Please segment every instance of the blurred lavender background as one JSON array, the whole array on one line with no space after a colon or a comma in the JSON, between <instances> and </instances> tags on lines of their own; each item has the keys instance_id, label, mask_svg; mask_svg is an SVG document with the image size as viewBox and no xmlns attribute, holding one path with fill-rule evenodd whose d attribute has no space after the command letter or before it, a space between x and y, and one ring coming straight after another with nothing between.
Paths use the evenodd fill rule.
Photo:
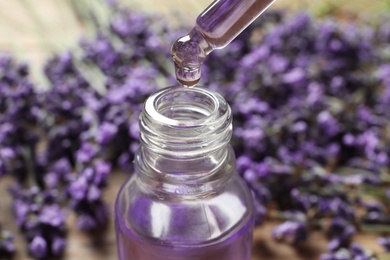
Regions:
<instances>
[{"instance_id":1,"label":"blurred lavender background","mask_svg":"<svg viewBox=\"0 0 390 260\"><path fill-rule=\"evenodd\" d=\"M207 59L202 84L223 94L232 107L234 115L234 136L232 142L237 155L237 169L252 189L256 203L257 225L277 221L271 233L275 240L298 248L314 233L320 231L328 240L327 249L313 254L322 259L380 259L390 247L390 207L389 159L390 153L390 23L389 16L378 11L388 9L386 1L365 5L360 1L338 4L334 1L317 3L304 1L297 4L281 3L259 19L224 50L216 51ZM12 204L4 206L12 209L19 232L11 236L7 228L0 227L0 256L9 257L14 251L13 236L24 238L24 246L32 257L38 259L62 256L67 247L69 229L77 228L96 237L103 234L111 218L104 192L116 171L131 172L131 162L138 143L137 117L147 96L158 88L175 83L169 53L170 44L191 26L190 21L207 5L209 1L170 3L179 7L177 11L163 1L153 7L163 12L156 15L149 7L153 1L136 2L52 1L38 6L29 0L0 3L20 14L12 16L6 11L2 21L16 26L7 29L11 36L1 43L2 51L13 51L0 55L0 174L7 183ZM379 250L367 249L353 241L357 233L374 233ZM16 27L26 33L19 40ZM73 216L74 227L66 223Z\"/></svg>"},{"instance_id":2,"label":"blurred lavender background","mask_svg":"<svg viewBox=\"0 0 390 260\"><path fill-rule=\"evenodd\" d=\"M5 36L0 41L0 51L11 51L23 60L36 65L31 68L34 77L44 80L39 69L51 54L68 48L72 48L81 36L93 33L91 26L91 10L98 15L100 20L108 21L108 13L101 1L85 0L41 0L37 3L31 0L20 0L14 1L0 0L0 33ZM285 8L289 10L302 10L321 15L331 12L345 13L349 15L362 17L370 19L386 9L389 4L387 0L382 0L369 2L361 0L346 0L342 1L332 0L304 0L300 1L286 0L277 0L273 8ZM209 0L163 0L159 1L153 0L118 0L125 5L133 9L144 12L165 14L170 17L167 22L174 25L181 23L192 23L200 12L213 1Z\"/></svg>"}]
</instances>

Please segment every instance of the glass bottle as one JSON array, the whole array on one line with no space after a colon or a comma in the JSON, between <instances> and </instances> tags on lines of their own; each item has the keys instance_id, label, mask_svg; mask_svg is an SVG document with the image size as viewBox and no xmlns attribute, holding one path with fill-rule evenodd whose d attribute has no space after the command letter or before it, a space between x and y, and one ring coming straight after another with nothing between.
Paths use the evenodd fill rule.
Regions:
<instances>
[{"instance_id":1,"label":"glass bottle","mask_svg":"<svg viewBox=\"0 0 390 260\"><path fill-rule=\"evenodd\" d=\"M116 200L115 213L119 259L125 260L154 260L158 259L171 260L175 259L190 260L249 260L251 255L253 220L252 198L249 189L235 171L235 156L230 144L232 129L232 117L230 107L219 94L204 88L186 88L179 86L162 89L148 98L139 119L141 144L134 162L134 173L123 185Z\"/></svg>"},{"instance_id":2,"label":"glass bottle","mask_svg":"<svg viewBox=\"0 0 390 260\"><path fill-rule=\"evenodd\" d=\"M181 37L173 43L171 50L171 54L175 64L175 69L176 77L179 83L186 86L193 86L197 84L201 75L201 67L207 55L215 49L219 49L224 48L272 4L276 0L215 0L198 16L195 27L186 35Z\"/></svg>"}]
</instances>

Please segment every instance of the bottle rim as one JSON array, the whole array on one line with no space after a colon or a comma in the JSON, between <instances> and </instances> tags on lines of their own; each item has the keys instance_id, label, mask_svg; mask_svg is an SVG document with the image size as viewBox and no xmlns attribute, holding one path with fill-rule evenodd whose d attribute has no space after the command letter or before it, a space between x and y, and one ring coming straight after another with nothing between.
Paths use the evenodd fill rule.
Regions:
<instances>
[{"instance_id":1,"label":"bottle rim","mask_svg":"<svg viewBox=\"0 0 390 260\"><path fill-rule=\"evenodd\" d=\"M149 97L146 101L144 107L145 113L157 123L167 125L181 127L193 127L214 124L216 119L218 119L218 111L220 108L222 97L217 93L201 87L194 87L192 88L180 86L173 86L162 89ZM176 118L171 112L171 116L168 115L167 111L162 111L164 108L163 103L169 101L169 99L188 99L195 94L198 95L198 99L208 100L209 104L207 107L203 107L203 111L199 111L199 118ZM187 112L196 112L194 107L187 106L181 108L187 110ZM170 110L174 109L178 104L173 102L183 102L178 100L176 101L172 101ZM193 103L192 106L196 106L198 105Z\"/></svg>"},{"instance_id":2,"label":"bottle rim","mask_svg":"<svg viewBox=\"0 0 390 260\"><path fill-rule=\"evenodd\" d=\"M188 88L181 86L175 86L162 89L149 97L144 106L144 109L140 116L139 122L141 143L145 145L150 151L163 155L187 157L195 157L209 153L220 149L229 144L232 133L232 120L231 109L223 97L219 94L209 89L200 87Z\"/></svg>"}]
</instances>

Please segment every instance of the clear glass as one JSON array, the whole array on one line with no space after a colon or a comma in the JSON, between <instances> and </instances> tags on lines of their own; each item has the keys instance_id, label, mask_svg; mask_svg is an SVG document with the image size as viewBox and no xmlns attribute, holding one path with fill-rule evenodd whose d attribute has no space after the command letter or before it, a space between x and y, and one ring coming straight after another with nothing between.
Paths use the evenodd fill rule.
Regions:
<instances>
[{"instance_id":1,"label":"clear glass","mask_svg":"<svg viewBox=\"0 0 390 260\"><path fill-rule=\"evenodd\" d=\"M249 260L251 255L253 225L253 209L252 198L248 188L235 171L235 156L229 144L232 132L232 120L230 108L224 99L219 94L203 88L184 88L180 86L163 89L150 97L146 102L139 119L141 144L134 163L135 172L122 187L118 195L115 207L115 213L119 258L129 260L183 259L188 260Z\"/></svg>"},{"instance_id":2,"label":"clear glass","mask_svg":"<svg viewBox=\"0 0 390 260\"><path fill-rule=\"evenodd\" d=\"M276 0L214 0L198 17L196 21L196 25L188 34L181 37L172 45L171 54L175 63L175 70L177 79L180 84L187 86L193 86L197 84L201 75L201 67L207 55L213 50L225 47L271 5Z\"/></svg>"}]
</instances>

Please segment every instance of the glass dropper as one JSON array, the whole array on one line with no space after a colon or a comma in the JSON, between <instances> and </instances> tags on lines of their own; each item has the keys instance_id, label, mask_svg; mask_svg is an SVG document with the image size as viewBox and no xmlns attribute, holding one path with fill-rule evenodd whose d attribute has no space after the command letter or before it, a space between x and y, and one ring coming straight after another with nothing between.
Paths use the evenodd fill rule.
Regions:
<instances>
[{"instance_id":1,"label":"glass dropper","mask_svg":"<svg viewBox=\"0 0 390 260\"><path fill-rule=\"evenodd\" d=\"M215 49L220 49L226 46L270 6L276 0L215 0L199 15L196 21L196 25L188 34L181 37L173 43L171 50L171 54L175 63L175 71L178 82L185 86L192 87L196 85L200 79L201 75L201 67L207 55Z\"/></svg>"}]
</instances>

